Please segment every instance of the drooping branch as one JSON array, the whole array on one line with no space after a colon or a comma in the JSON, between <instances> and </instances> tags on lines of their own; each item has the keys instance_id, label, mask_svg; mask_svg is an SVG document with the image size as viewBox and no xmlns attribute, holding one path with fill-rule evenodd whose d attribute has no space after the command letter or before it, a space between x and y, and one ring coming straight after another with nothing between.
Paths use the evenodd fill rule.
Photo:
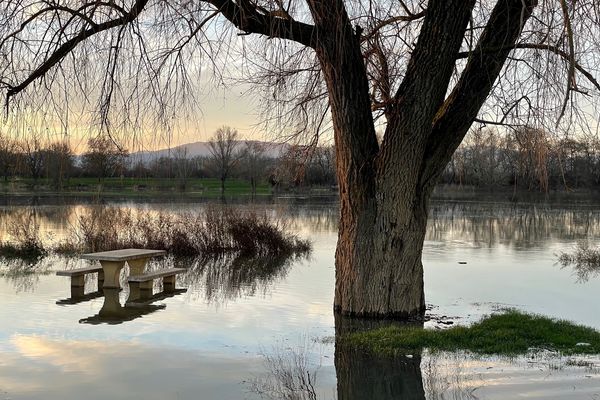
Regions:
<instances>
[{"instance_id":1,"label":"drooping branch","mask_svg":"<svg viewBox=\"0 0 600 400\"><path fill-rule=\"evenodd\" d=\"M563 104L557 122L557 127L564 114L567 107L570 96L572 90L576 90L577 88L575 73L576 69L575 50L573 30L566 0L560 0L565 26L569 48L569 63L567 83Z\"/></svg>"},{"instance_id":2,"label":"drooping branch","mask_svg":"<svg viewBox=\"0 0 600 400\"><path fill-rule=\"evenodd\" d=\"M28 87L34 81L39 78L44 76L48 71L56 65L64 58L80 43L100 32L104 31L133 22L143 10L149 0L137 0L128 12L117 18L98 24L93 25L92 28L85 29L81 31L76 35L62 44L36 69L24 80L16 86L11 86L7 91L7 102L13 97Z\"/></svg>"},{"instance_id":3,"label":"drooping branch","mask_svg":"<svg viewBox=\"0 0 600 400\"><path fill-rule=\"evenodd\" d=\"M433 128L427 144L427 152L422 165L421 181L424 187L428 187L441 172L464 137L488 96L519 36L524 25L532 13L537 4L537 0L498 0L491 14L487 25L475 49L469 59L458 82L451 93L439 109L433 123ZM491 53L485 49L502 49Z\"/></svg>"}]
</instances>

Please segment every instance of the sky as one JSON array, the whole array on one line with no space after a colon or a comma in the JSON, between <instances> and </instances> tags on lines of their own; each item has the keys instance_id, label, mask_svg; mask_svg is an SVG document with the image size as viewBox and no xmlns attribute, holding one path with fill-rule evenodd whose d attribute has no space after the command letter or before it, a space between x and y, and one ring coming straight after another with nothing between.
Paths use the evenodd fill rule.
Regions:
<instances>
[{"instance_id":1,"label":"sky","mask_svg":"<svg viewBox=\"0 0 600 400\"><path fill-rule=\"evenodd\" d=\"M119 134L117 138L131 152L169 148L188 143L208 140L219 127L226 125L237 129L241 139L260 140L270 140L275 139L264 131L259 114L257 91L247 86L231 84L227 86L217 86L209 79L203 79L199 92L197 109L180 118L173 129L160 128L148 129L134 137L127 134ZM68 115L69 122L67 129L61 120L66 116L46 110L43 117L25 118L26 114L31 115L36 113L21 110L20 113L8 117L5 113L0 120L0 132L4 135L9 135L18 139L29 136L32 131L41 132L42 141L53 142L65 137L64 132L68 132L69 141L75 153L85 152L87 140L95 135L98 131L85 115Z\"/></svg>"}]
</instances>

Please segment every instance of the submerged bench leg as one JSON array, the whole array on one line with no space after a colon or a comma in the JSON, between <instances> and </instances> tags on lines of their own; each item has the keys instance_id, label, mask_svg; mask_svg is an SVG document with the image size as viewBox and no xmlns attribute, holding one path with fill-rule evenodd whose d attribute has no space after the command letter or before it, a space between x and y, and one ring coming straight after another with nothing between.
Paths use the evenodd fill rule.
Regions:
<instances>
[{"instance_id":1,"label":"submerged bench leg","mask_svg":"<svg viewBox=\"0 0 600 400\"><path fill-rule=\"evenodd\" d=\"M104 274L104 281L103 288L120 288L120 284L119 279L121 270L124 265L124 261L119 262L111 261L100 261L103 268Z\"/></svg>"},{"instance_id":2,"label":"submerged bench leg","mask_svg":"<svg viewBox=\"0 0 600 400\"><path fill-rule=\"evenodd\" d=\"M142 275L144 271L146 265L148 261L148 258L139 258L141 259L128 260L127 262L130 268L130 276L135 276Z\"/></svg>"},{"instance_id":3,"label":"submerged bench leg","mask_svg":"<svg viewBox=\"0 0 600 400\"><path fill-rule=\"evenodd\" d=\"M175 275L171 275L169 276L165 276L163 279L163 291L166 292L173 292L175 289L176 277Z\"/></svg>"},{"instance_id":4,"label":"submerged bench leg","mask_svg":"<svg viewBox=\"0 0 600 400\"><path fill-rule=\"evenodd\" d=\"M84 287L85 285L85 275L81 275L72 276L71 279L71 286L72 288L77 287Z\"/></svg>"},{"instance_id":5,"label":"submerged bench leg","mask_svg":"<svg viewBox=\"0 0 600 400\"><path fill-rule=\"evenodd\" d=\"M83 297L85 293L85 287L83 286L71 286L70 294L70 298L73 299L77 299Z\"/></svg>"}]
</instances>

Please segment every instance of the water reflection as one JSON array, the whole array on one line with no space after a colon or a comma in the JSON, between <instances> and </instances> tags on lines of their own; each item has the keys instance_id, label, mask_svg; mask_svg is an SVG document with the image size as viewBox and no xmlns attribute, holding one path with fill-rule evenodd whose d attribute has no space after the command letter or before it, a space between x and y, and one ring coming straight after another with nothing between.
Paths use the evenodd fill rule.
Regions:
<instances>
[{"instance_id":1,"label":"water reflection","mask_svg":"<svg viewBox=\"0 0 600 400\"><path fill-rule=\"evenodd\" d=\"M490 203L486 204L468 203L443 203L433 202L430 208L430 216L426 240L441 244L450 243L458 240L470 243L476 246L493 247L499 244L509 245L516 250L523 250L548 246L552 242L556 240L576 240L591 237L600 237L600 211L596 208L576 208L547 205L519 204L506 204Z\"/></svg>"},{"instance_id":2,"label":"water reflection","mask_svg":"<svg viewBox=\"0 0 600 400\"><path fill-rule=\"evenodd\" d=\"M295 348L285 347L279 347L264 355L264 364L267 372L258 378L250 380L250 391L264 399L277 400L285 399L294 400L316 400L321 398L318 392L318 376L321 364L311 359L311 351L309 342Z\"/></svg>"},{"instance_id":3,"label":"water reflection","mask_svg":"<svg viewBox=\"0 0 600 400\"><path fill-rule=\"evenodd\" d=\"M164 304L155 305L150 302L144 303L133 302L128 299L127 303L123 306L120 302L119 289L103 289L104 301L102 307L96 315L78 320L80 323L93 324L99 324L103 323L112 324L118 324L136 319L143 316L167 308Z\"/></svg>"},{"instance_id":4,"label":"water reflection","mask_svg":"<svg viewBox=\"0 0 600 400\"><path fill-rule=\"evenodd\" d=\"M592 237L600 237L600 211L596 208L585 206L566 206L546 204L490 203L448 202L433 201L430 205L430 213L426 240L436 245L449 246L458 241L484 247L493 247L499 244L509 245L518 250L547 246L549 241L558 240L577 240ZM0 240L6 240L8 226L15 221L24 218L33 218L40 227L40 235L45 244L62 240L79 215L94 207L141 208L175 212L194 212L203 209L208 203L139 204L133 203L110 203L99 205L80 203L78 204L18 206L0 207ZM267 210L288 222L288 226L295 231L309 233L324 232L337 233L338 211L336 203L291 203L282 201L271 204L246 204L238 207Z\"/></svg>"},{"instance_id":5,"label":"water reflection","mask_svg":"<svg viewBox=\"0 0 600 400\"><path fill-rule=\"evenodd\" d=\"M412 354L379 355L350 346L339 336L352 332L386 326L393 322L359 321L336 317L336 331L334 355L336 383L335 392L327 391L327 372L321 364L320 351L305 344L297 346L289 345L276 347L263 357L265 372L260 376L250 380L249 390L264 399L317 400L337 399L342 400L448 400L473 400L481 398L491 398L498 399L524 397L537 399L562 398L585 399L598 397L600 379L597 358L570 358L550 352L540 352L521 357L508 358L474 355L467 352L430 352L426 350ZM326 340L320 343L330 343Z\"/></svg>"},{"instance_id":6,"label":"water reflection","mask_svg":"<svg viewBox=\"0 0 600 400\"><path fill-rule=\"evenodd\" d=\"M265 295L272 284L286 276L291 266L296 262L305 258L304 256L288 255L277 257L257 257L251 258L233 255L214 258L196 259L192 261L186 260L174 260L174 267L191 266L178 280L184 286L197 293L203 293L203 297L207 302L221 304L241 297L252 296L259 294Z\"/></svg>"},{"instance_id":7,"label":"water reflection","mask_svg":"<svg viewBox=\"0 0 600 400\"><path fill-rule=\"evenodd\" d=\"M9 282L14 289L16 293L25 292L33 292L41 276L53 274L52 266L56 258L54 257L45 257L40 259L27 260L19 259L4 259L0 258L0 277Z\"/></svg>"},{"instance_id":8,"label":"water reflection","mask_svg":"<svg viewBox=\"0 0 600 400\"><path fill-rule=\"evenodd\" d=\"M339 400L375 399L388 400L396 399L417 400L425 400L425 394L421 370L421 354L401 354L382 356L348 345L341 340L344 336L354 332L384 327L395 323L389 321L359 320L336 315L335 318L336 330L335 361L337 381L337 396Z\"/></svg>"},{"instance_id":9,"label":"water reflection","mask_svg":"<svg viewBox=\"0 0 600 400\"><path fill-rule=\"evenodd\" d=\"M593 248L590 243L584 242L580 242L577 247L573 252L560 253L559 258L559 262L563 269L566 268L571 267L577 278L577 283L584 283L591 279L600 275L600 248Z\"/></svg>"}]
</instances>

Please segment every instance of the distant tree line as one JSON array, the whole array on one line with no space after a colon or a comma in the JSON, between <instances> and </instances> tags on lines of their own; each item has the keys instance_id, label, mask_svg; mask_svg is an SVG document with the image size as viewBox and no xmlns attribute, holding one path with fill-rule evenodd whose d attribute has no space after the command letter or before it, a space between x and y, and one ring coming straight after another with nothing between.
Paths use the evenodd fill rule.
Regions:
<instances>
[{"instance_id":1,"label":"distant tree line","mask_svg":"<svg viewBox=\"0 0 600 400\"><path fill-rule=\"evenodd\" d=\"M0 135L0 175L5 182L15 178L44 179L55 188L61 188L72 177L96 178L100 182L105 178L172 178L181 190L185 190L191 178L211 178L220 180L223 191L229 178L248 181L254 193L259 184L269 184L276 189L288 189L317 186L331 188L336 185L335 166L335 152L333 147L288 146L286 152L273 157L262 142L242 140L235 129L224 126L216 131L209 141L210 155L190 157L184 148L178 148L169 155L148 161L132 160L126 148L105 135L88 139L86 152L76 157L67 140L45 141L41 135L32 134L20 140ZM600 139L584 136L565 138L555 137L540 129L520 128L509 132L492 129L475 130L468 135L455 153L444 172L440 183L471 186L482 188L499 188L508 187L532 191L563 190L583 188L600 188Z\"/></svg>"},{"instance_id":2,"label":"distant tree line","mask_svg":"<svg viewBox=\"0 0 600 400\"><path fill-rule=\"evenodd\" d=\"M168 155L148 161L132 159L127 149L108 136L100 136L88 139L85 153L76 156L67 140L51 141L43 140L41 135L32 134L19 140L0 134L0 175L4 181L27 178L37 182L43 180L58 190L75 177L96 178L100 184L105 178L164 178L174 180L181 190L185 190L191 178L211 178L220 180L223 191L228 179L239 179L248 181L254 193L260 184L269 184L276 189L298 188L310 186L335 186L334 149L329 147L290 146L288 151L275 157L269 154L268 149L263 142L241 140L236 130L229 127L222 127L217 130L209 141L210 155L190 157L183 146L174 150Z\"/></svg>"},{"instance_id":3,"label":"distant tree line","mask_svg":"<svg viewBox=\"0 0 600 400\"><path fill-rule=\"evenodd\" d=\"M507 133L494 129L473 130L464 140L445 169L441 182L486 188L515 187L519 189L534 191L565 190L583 188L600 188L600 142L597 137L582 136L574 137L556 137L543 130L523 127Z\"/></svg>"}]
</instances>

